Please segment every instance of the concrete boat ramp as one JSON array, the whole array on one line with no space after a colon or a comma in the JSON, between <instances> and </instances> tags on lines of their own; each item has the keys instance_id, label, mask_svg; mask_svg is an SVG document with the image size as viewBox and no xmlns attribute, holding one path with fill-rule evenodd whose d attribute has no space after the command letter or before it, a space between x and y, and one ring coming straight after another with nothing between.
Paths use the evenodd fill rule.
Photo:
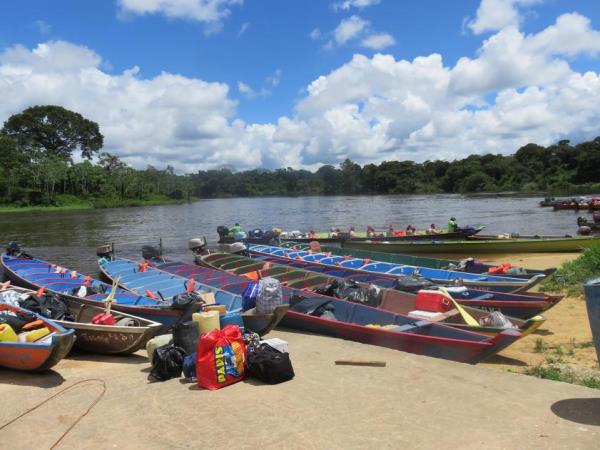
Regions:
<instances>
[{"instance_id":1,"label":"concrete boat ramp","mask_svg":"<svg viewBox=\"0 0 600 450\"><path fill-rule=\"evenodd\" d=\"M287 340L296 373L295 380L271 387L249 380L214 392L204 391L181 379L152 384L147 381L149 364L143 352L129 357L111 357L78 353L62 361L48 375L24 374L0 369L0 426L75 383L90 379L67 390L0 430L2 448L48 448L67 432L56 448L138 448L149 449L180 448L370 448L595 448L600 446L600 391L491 369L417 356L393 350L325 337L278 330L269 335ZM336 359L378 360L387 362L387 367L335 366ZM95 406L85 415L86 410L97 400Z\"/></svg>"}]
</instances>

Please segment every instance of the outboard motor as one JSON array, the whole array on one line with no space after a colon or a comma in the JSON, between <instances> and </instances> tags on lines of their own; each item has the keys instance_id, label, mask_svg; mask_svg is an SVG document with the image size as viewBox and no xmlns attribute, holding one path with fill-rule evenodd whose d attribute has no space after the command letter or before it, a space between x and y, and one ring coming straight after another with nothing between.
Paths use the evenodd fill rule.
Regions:
<instances>
[{"instance_id":1,"label":"outboard motor","mask_svg":"<svg viewBox=\"0 0 600 450\"><path fill-rule=\"evenodd\" d=\"M143 246L142 247L142 257L146 260L158 260L162 259L162 255L161 251L157 248L153 246L149 245L145 245Z\"/></svg>"},{"instance_id":2,"label":"outboard motor","mask_svg":"<svg viewBox=\"0 0 600 450\"><path fill-rule=\"evenodd\" d=\"M188 248L196 255L201 255L206 254L207 248L207 242L205 237L201 238L195 238L188 241Z\"/></svg>"},{"instance_id":3,"label":"outboard motor","mask_svg":"<svg viewBox=\"0 0 600 450\"><path fill-rule=\"evenodd\" d=\"M10 241L7 245L6 250L7 254L14 257L18 257L22 255L22 252L20 247L19 244L13 241Z\"/></svg>"},{"instance_id":4,"label":"outboard motor","mask_svg":"<svg viewBox=\"0 0 600 450\"><path fill-rule=\"evenodd\" d=\"M229 246L229 253L242 255L246 255L246 251L247 249L244 243L240 242L235 242Z\"/></svg>"},{"instance_id":5,"label":"outboard motor","mask_svg":"<svg viewBox=\"0 0 600 450\"><path fill-rule=\"evenodd\" d=\"M227 237L229 233L229 229L226 227L222 225L221 225L217 227L217 232L219 235L219 239L218 243L225 243L226 241L226 237Z\"/></svg>"},{"instance_id":6,"label":"outboard motor","mask_svg":"<svg viewBox=\"0 0 600 450\"><path fill-rule=\"evenodd\" d=\"M577 218L577 225L580 227L585 226L589 225L588 224L587 218L581 216Z\"/></svg>"},{"instance_id":7,"label":"outboard motor","mask_svg":"<svg viewBox=\"0 0 600 450\"><path fill-rule=\"evenodd\" d=\"M100 258L104 258L108 260L112 260L113 254L113 245L111 244L106 244L104 245L98 246L96 249L96 255Z\"/></svg>"}]
</instances>

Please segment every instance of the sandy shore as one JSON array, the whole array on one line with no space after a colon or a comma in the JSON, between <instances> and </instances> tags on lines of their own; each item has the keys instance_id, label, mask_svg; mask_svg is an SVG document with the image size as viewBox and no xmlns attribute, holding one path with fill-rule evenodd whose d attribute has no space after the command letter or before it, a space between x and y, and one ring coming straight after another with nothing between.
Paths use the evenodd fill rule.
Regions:
<instances>
[{"instance_id":1,"label":"sandy shore","mask_svg":"<svg viewBox=\"0 0 600 450\"><path fill-rule=\"evenodd\" d=\"M418 356L389 349L336 339L276 329L271 335L288 340L296 378L280 385L270 386L248 380L214 392L205 391L178 378L161 383L148 383L148 363L143 354L120 358L82 354L69 356L47 375L21 374L0 370L0 394L3 406L0 410L0 425L5 423L67 387L86 379L102 380L106 390L95 407L66 436L58 447L67 449L106 448L238 448L438 448L442 445L449 448L597 448L600 435L600 401L597 390L474 366ZM49 448L86 410L102 393L103 385L90 381L67 391L0 431L7 448ZM386 361L385 368L341 366L333 365L336 359L364 359Z\"/></svg>"},{"instance_id":2,"label":"sandy shore","mask_svg":"<svg viewBox=\"0 0 600 450\"><path fill-rule=\"evenodd\" d=\"M532 334L523 338L503 351L499 355L481 365L519 372L523 372L532 367L545 364L559 364L570 367L576 371L600 376L596 353L592 343L592 337L587 315L584 297L566 297L555 307L543 313L547 320L541 328ZM531 268L537 268L556 267L567 261L575 259L578 255L573 253L558 253L556 254L525 254L494 256L486 258L486 260L501 262L507 261L515 265Z\"/></svg>"}]
</instances>

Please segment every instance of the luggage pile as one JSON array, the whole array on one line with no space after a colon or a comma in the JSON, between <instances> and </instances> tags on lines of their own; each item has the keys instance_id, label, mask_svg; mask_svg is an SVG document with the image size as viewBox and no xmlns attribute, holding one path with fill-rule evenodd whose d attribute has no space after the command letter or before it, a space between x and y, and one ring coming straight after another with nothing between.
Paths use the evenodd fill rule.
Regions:
<instances>
[{"instance_id":1,"label":"luggage pile","mask_svg":"<svg viewBox=\"0 0 600 450\"><path fill-rule=\"evenodd\" d=\"M288 351L287 342L280 339L261 340L258 334L244 329L240 314L238 324L228 323L223 326L220 319L226 315L224 308L215 307L193 315L192 320L179 323L174 326L171 334L157 336L148 342L146 349L152 366L150 377L156 381L162 381L183 376L190 381L197 382L198 386L210 390L216 390L251 377L270 384L275 384L290 380L295 376ZM257 309L261 313L272 311L282 303L281 286L277 280L267 278L251 285L246 289L244 297L244 309Z\"/></svg>"}]
</instances>

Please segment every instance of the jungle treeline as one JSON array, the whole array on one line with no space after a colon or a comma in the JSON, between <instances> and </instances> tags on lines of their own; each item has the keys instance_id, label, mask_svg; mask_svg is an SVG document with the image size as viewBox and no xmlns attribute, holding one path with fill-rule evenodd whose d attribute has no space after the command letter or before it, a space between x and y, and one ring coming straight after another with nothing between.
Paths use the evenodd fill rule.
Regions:
<instances>
[{"instance_id":1,"label":"jungle treeline","mask_svg":"<svg viewBox=\"0 0 600 450\"><path fill-rule=\"evenodd\" d=\"M177 175L167 160L164 168L149 166L142 170L128 166L114 154L102 151L103 137L97 124L74 112L58 106L33 106L10 117L0 131L0 204L16 206L60 206L84 202L97 207L143 204L147 202L185 201L194 198L356 194L387 194L513 192L565 194L600 192L600 137L573 146L567 139L547 147L528 143L509 156L489 154L475 155L452 161L389 161L361 166L347 159L337 166L325 165L314 172L289 168L274 170L257 169L237 172L229 168L199 171L191 174ZM76 154L81 154L80 162L73 162Z\"/></svg>"}]
</instances>

